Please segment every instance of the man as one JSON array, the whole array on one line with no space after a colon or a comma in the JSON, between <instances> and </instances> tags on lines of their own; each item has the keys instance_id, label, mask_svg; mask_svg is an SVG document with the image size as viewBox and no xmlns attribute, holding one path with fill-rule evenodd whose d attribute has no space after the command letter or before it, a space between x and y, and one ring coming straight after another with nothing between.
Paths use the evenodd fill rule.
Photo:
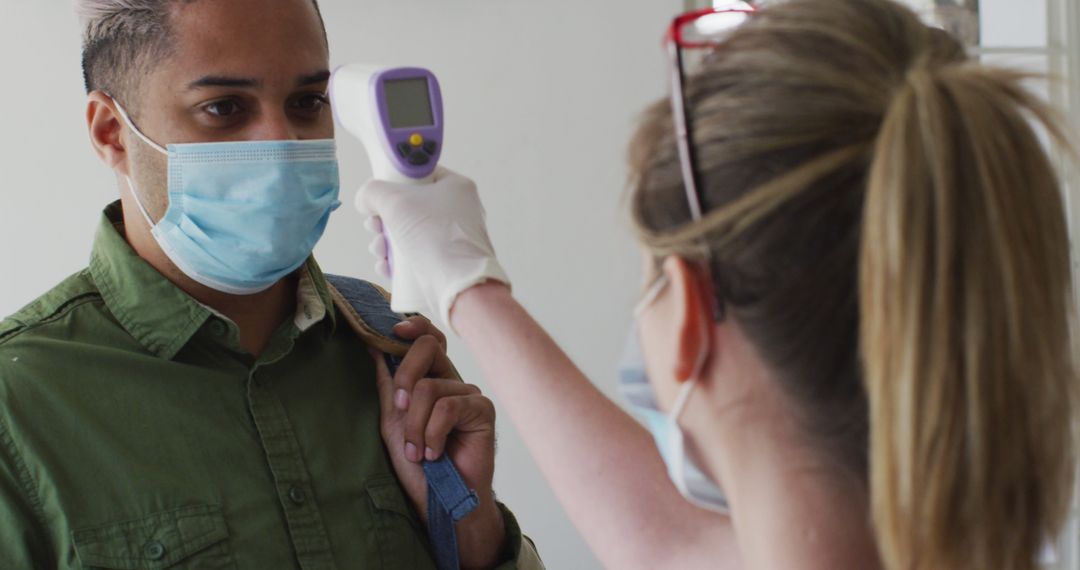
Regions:
<instances>
[{"instance_id":1,"label":"man","mask_svg":"<svg viewBox=\"0 0 1080 570\"><path fill-rule=\"evenodd\" d=\"M339 201L332 118L325 95L329 76L326 32L315 0L78 0L85 27L83 62L89 98L86 116L93 150L117 175L122 200L106 208L88 267L0 324L0 568L434 568L425 529L427 492L421 461L448 454L479 499L479 507L455 525L462 568L538 567L538 557L493 493L494 408L475 388L458 381L445 355L445 339L420 317L396 330L415 343L397 373L421 382L413 393L396 392L381 354L366 350L333 303L329 285L309 254Z\"/></svg>"}]
</instances>

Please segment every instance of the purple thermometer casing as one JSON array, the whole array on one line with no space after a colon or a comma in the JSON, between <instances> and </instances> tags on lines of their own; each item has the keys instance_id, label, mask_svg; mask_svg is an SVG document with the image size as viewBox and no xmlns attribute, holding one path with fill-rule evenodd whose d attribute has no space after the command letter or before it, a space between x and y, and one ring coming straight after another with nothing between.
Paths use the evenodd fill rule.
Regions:
<instances>
[{"instance_id":1,"label":"purple thermometer casing","mask_svg":"<svg viewBox=\"0 0 1080 570\"><path fill-rule=\"evenodd\" d=\"M371 76L371 85L378 110L379 130L385 151L399 171L409 178L422 179L431 175L435 170L442 153L444 125L443 103L440 86L433 73L424 68L394 68ZM387 82L426 80L428 95L430 101L432 124L415 126L394 127L391 118L390 102L387 97ZM419 146L413 145L411 139L417 135L421 136L423 141Z\"/></svg>"}]
</instances>

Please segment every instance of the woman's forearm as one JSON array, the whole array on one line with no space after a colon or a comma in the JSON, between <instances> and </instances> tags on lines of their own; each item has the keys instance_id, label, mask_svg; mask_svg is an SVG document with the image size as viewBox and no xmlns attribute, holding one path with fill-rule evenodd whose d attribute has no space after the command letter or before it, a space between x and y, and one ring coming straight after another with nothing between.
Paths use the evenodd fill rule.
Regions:
<instances>
[{"instance_id":1,"label":"woman's forearm","mask_svg":"<svg viewBox=\"0 0 1080 570\"><path fill-rule=\"evenodd\" d=\"M738 566L734 534L729 519L693 507L676 492L647 430L601 393L579 370L549 336L513 298L504 285L491 283L471 288L459 296L451 315L454 327L467 344L534 457L571 519L606 566L615 568L702 567L721 568Z\"/></svg>"}]
</instances>

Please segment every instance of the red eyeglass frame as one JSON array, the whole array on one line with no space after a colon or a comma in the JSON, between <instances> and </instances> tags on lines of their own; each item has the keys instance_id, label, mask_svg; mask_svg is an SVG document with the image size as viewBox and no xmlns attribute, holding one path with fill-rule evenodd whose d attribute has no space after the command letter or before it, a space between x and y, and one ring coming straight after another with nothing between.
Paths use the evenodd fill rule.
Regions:
<instances>
[{"instance_id":1,"label":"red eyeglass frame","mask_svg":"<svg viewBox=\"0 0 1080 570\"><path fill-rule=\"evenodd\" d=\"M701 220L703 215L703 202L699 189L701 180L696 167L696 154L692 141L692 124L685 98L685 76L683 51L687 49L712 49L718 47L719 42L688 41L683 34L683 30L689 25L702 18L718 14L739 14L750 15L756 13L754 7L746 9L724 9L710 8L682 14L672 21L664 38L664 45L670 55L671 103L683 178L687 201L692 220L697 221ZM712 309L714 321L719 322L723 321L725 316L724 303L712 294ZM710 282L715 290L717 286L710 261L705 264L704 270L710 275Z\"/></svg>"},{"instance_id":2,"label":"red eyeglass frame","mask_svg":"<svg viewBox=\"0 0 1080 570\"><path fill-rule=\"evenodd\" d=\"M670 76L671 84L671 102L684 184L691 216L694 221L700 220L703 214L702 201L699 191L700 179L696 166L696 153L692 143L692 124L685 98L685 73L683 59L683 49L710 49L718 47L719 43L688 41L683 34L683 30L698 20L710 16L720 14L738 14L751 15L757 12L751 7L747 9L727 9L709 8L686 13L676 17L670 25L664 38L664 45L669 53Z\"/></svg>"}]
</instances>

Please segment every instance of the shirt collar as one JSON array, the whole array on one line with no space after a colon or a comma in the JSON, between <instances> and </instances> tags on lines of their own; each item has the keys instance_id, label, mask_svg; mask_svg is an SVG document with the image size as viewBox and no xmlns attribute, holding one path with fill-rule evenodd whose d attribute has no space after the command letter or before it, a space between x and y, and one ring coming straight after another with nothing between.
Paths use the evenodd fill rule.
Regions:
<instances>
[{"instance_id":1,"label":"shirt collar","mask_svg":"<svg viewBox=\"0 0 1080 570\"><path fill-rule=\"evenodd\" d=\"M328 319L331 334L336 331L337 317L332 297L329 291L329 285L321 268L312 255L301 269L300 278L298 282L296 313L294 317L294 323L300 332L305 332L314 325Z\"/></svg>"},{"instance_id":2,"label":"shirt collar","mask_svg":"<svg viewBox=\"0 0 1080 570\"><path fill-rule=\"evenodd\" d=\"M161 358L171 359L216 312L193 299L146 262L131 248L122 234L122 210L119 202L114 202L105 209L95 237L90 264L90 272L108 308L123 328L150 352ZM332 333L336 328L336 316L325 277L315 260L310 258L301 271L297 295L297 311L293 322L301 333L328 317Z\"/></svg>"},{"instance_id":3,"label":"shirt collar","mask_svg":"<svg viewBox=\"0 0 1080 570\"><path fill-rule=\"evenodd\" d=\"M301 272L298 281L296 311L294 318L294 324L301 333L306 331L327 316L327 304L321 297L310 267L305 267Z\"/></svg>"}]
</instances>

